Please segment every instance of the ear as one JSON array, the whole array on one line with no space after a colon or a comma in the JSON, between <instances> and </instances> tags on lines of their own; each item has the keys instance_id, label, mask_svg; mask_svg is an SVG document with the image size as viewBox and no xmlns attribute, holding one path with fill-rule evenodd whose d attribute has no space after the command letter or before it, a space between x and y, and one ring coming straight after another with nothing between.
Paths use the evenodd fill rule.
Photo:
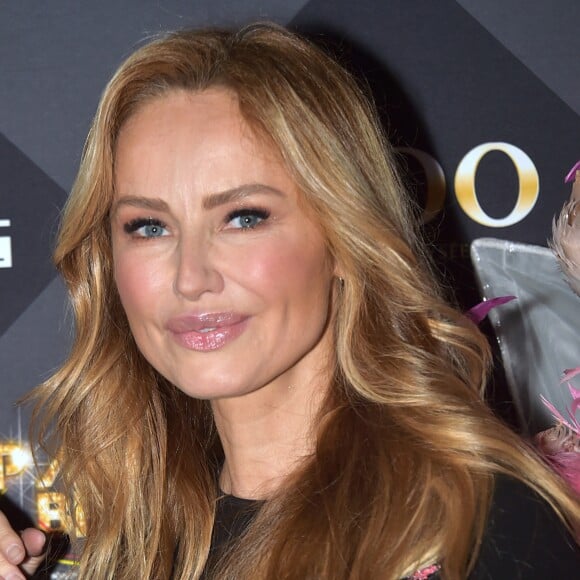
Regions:
<instances>
[{"instance_id":1,"label":"ear","mask_svg":"<svg viewBox=\"0 0 580 580\"><path fill-rule=\"evenodd\" d=\"M333 275L335 278L344 280L345 276L345 274L343 266L338 262L337 258L333 257L331 257L332 271Z\"/></svg>"}]
</instances>

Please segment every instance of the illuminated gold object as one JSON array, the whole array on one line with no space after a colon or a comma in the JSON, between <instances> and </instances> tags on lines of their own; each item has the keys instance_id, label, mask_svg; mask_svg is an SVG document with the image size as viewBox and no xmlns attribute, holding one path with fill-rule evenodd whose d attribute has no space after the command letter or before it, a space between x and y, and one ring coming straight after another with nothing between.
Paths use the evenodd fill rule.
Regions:
<instances>
[{"instance_id":1,"label":"illuminated gold object","mask_svg":"<svg viewBox=\"0 0 580 580\"><path fill-rule=\"evenodd\" d=\"M0 493L6 492L6 479L20 474L33 463L31 454L27 448L16 442L7 441L0 444Z\"/></svg>"},{"instance_id":2,"label":"illuminated gold object","mask_svg":"<svg viewBox=\"0 0 580 580\"><path fill-rule=\"evenodd\" d=\"M420 164L425 174L426 183L425 202L425 207L421 219L423 223L427 223L433 219L440 211L443 207L446 195L446 181L444 172L438 161L430 155L423 151L414 148L406 147L399 147L396 151L415 158Z\"/></svg>"},{"instance_id":3,"label":"illuminated gold object","mask_svg":"<svg viewBox=\"0 0 580 580\"><path fill-rule=\"evenodd\" d=\"M53 460L44 472L38 479L36 483L36 487L43 490L50 487L54 486L55 481L58 474L59 468L57 460Z\"/></svg>"},{"instance_id":4,"label":"illuminated gold object","mask_svg":"<svg viewBox=\"0 0 580 580\"><path fill-rule=\"evenodd\" d=\"M37 492L37 514L38 526L45 531L65 531L65 510L64 508L66 500L63 494L56 492Z\"/></svg>"},{"instance_id":5,"label":"illuminated gold object","mask_svg":"<svg viewBox=\"0 0 580 580\"><path fill-rule=\"evenodd\" d=\"M474 221L488 227L498 228L513 225L521 221L530 213L537 201L539 193L539 177L535 166L527 154L517 147L508 143L498 142L492 142L479 145L470 151L461 161L457 169L455 177L455 190L458 203L465 213ZM519 179L519 185L517 201L511 212L504 218L493 218L485 213L479 202L475 186L475 178L480 161L488 152L498 151L507 155L514 165Z\"/></svg>"},{"instance_id":6,"label":"illuminated gold object","mask_svg":"<svg viewBox=\"0 0 580 580\"><path fill-rule=\"evenodd\" d=\"M46 531L71 532L73 523L67 508L65 495L53 489L58 475L59 467L57 460L53 460L39 477L35 479L37 522L39 527ZM0 442L0 493L4 493L7 489L7 479L16 476L22 476L26 470L34 465L32 455L27 445L12 441ZM86 520L78 503L75 509L75 518L77 526L76 536L83 536L86 529Z\"/></svg>"},{"instance_id":7,"label":"illuminated gold object","mask_svg":"<svg viewBox=\"0 0 580 580\"><path fill-rule=\"evenodd\" d=\"M503 142L487 142L479 145L470 150L461 160L456 171L454 181L456 198L459 205L472 220L487 227L497 228L511 226L523 220L532 210L538 200L539 192L539 177L534 163L524 151L511 144ZM501 152L507 156L514 165L518 178L518 192L516 202L511 212L503 218L494 218L485 213L479 202L479 193L474 185L479 165L484 156L493 151ZM438 161L426 152L411 147L401 147L396 150L407 156L413 157L420 164L425 176L425 205L422 216L423 223L428 223L443 209L446 195L446 178L443 170Z\"/></svg>"},{"instance_id":8,"label":"illuminated gold object","mask_svg":"<svg viewBox=\"0 0 580 580\"><path fill-rule=\"evenodd\" d=\"M38 522L39 526L48 531L54 531L71 532L74 526L67 504L65 495L59 492L54 491L53 487L57 478L59 469L58 459L51 462L47 468L38 479L36 484L37 492L37 508ZM86 529L86 521L80 505L76 501L75 512L76 530L75 535L78 537L84 536Z\"/></svg>"},{"instance_id":9,"label":"illuminated gold object","mask_svg":"<svg viewBox=\"0 0 580 580\"><path fill-rule=\"evenodd\" d=\"M61 532L70 533L73 529L73 523L68 511L66 504L66 496L59 492L39 492L37 494L37 513L38 525L41 529L51 532L57 531ZM77 526L75 536L80 537L84 536L86 531L86 521L81 508L77 504L75 518Z\"/></svg>"}]
</instances>

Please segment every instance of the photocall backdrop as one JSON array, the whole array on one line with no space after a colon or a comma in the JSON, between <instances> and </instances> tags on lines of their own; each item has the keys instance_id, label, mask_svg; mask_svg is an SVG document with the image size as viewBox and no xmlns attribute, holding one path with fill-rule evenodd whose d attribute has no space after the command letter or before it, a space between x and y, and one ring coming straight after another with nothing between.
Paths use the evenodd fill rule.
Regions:
<instances>
[{"instance_id":1,"label":"photocall backdrop","mask_svg":"<svg viewBox=\"0 0 580 580\"><path fill-rule=\"evenodd\" d=\"M41 465L43 473L34 475L27 439L28 410L14 403L53 371L65 357L73 332L63 287L49 260L58 218L76 172L85 136L102 89L119 63L138 45L161 32L187 26L236 25L264 18L292 27L328 48L369 85L379 106L388 134L400 151L402 167L424 210L425 232L440 266L466 307L478 299L468 259L469 241L479 237L495 237L544 245L550 234L552 218L570 193L562 178L580 155L580 29L580 3L576 0L356 0L165 0L88 1L54 0L47 2L0 0L0 496L3 510L22 511L45 530L60 529L59 495L50 491L58 466ZM64 575L65 565L52 572L52 579Z\"/></svg>"}]
</instances>

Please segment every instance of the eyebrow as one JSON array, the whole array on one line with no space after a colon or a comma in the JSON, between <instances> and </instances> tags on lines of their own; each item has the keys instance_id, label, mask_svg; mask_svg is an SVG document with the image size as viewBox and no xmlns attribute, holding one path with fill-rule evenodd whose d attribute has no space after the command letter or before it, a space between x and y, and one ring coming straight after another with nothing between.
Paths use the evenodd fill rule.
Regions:
<instances>
[{"instance_id":1,"label":"eyebrow","mask_svg":"<svg viewBox=\"0 0 580 580\"><path fill-rule=\"evenodd\" d=\"M267 193L279 196L284 196L283 192L271 186L257 183L251 183L209 195L204 198L202 206L207 210L235 201L242 199L256 193Z\"/></svg>"},{"instance_id":2,"label":"eyebrow","mask_svg":"<svg viewBox=\"0 0 580 580\"><path fill-rule=\"evenodd\" d=\"M240 200L252 194L259 193L266 193L281 196L285 195L282 191L274 187L259 183L243 184L237 187L212 194L204 197L202 204L203 209L209 210L231 202ZM124 195L116 201L111 209L111 214L114 215L122 205L126 205L134 207L169 213L170 209L168 204L164 200L142 196Z\"/></svg>"},{"instance_id":3,"label":"eyebrow","mask_svg":"<svg viewBox=\"0 0 580 580\"><path fill-rule=\"evenodd\" d=\"M166 202L158 198L151 198L143 196L136 196L128 195L120 198L114 203L111 209L111 215L115 215L119 208L120 207L125 205L140 208L163 212L169 212L169 207Z\"/></svg>"}]
</instances>

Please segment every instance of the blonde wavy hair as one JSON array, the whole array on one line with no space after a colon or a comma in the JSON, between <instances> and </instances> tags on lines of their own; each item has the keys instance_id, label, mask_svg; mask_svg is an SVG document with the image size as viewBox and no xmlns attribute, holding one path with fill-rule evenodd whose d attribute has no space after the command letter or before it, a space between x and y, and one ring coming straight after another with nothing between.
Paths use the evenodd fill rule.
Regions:
<instances>
[{"instance_id":1,"label":"blonde wavy hair","mask_svg":"<svg viewBox=\"0 0 580 580\"><path fill-rule=\"evenodd\" d=\"M465 578L482 539L495 473L505 473L526 482L546 498L571 527L578 522L578 504L559 479L541 463L527 445L495 419L481 399L489 358L487 342L474 325L445 302L424 256L389 144L382 135L375 111L349 74L317 47L274 24L256 24L235 32L209 30L176 32L140 48L123 63L104 92L85 146L78 177L65 209L54 259L69 289L76 320L76 340L66 364L37 391L36 438L58 457L74 517L74 501L81 505L87 526L80 566L81 579L187 579L200 577L208 556L217 495L216 478L224 456L207 402L188 398L156 372L140 354L131 335L113 280L109 216L113 193L115 143L121 127L142 104L176 90L197 91L223 86L236 93L242 113L257 133L274 142L302 192L304 204L316 217L345 279L333 316L336 360L329 397L320 411L315 450L265 505L229 555L214 571L215 577L234 579L398 579L433 561L443 561L445 579Z\"/></svg>"}]
</instances>

